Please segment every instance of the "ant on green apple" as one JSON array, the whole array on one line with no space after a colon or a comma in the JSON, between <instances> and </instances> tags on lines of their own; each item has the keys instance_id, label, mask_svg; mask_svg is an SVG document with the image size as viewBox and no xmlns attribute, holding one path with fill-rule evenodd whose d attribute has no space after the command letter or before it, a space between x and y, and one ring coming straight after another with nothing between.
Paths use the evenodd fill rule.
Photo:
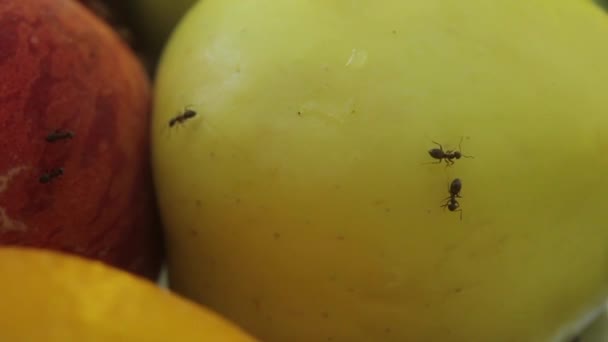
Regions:
<instances>
[{"instance_id":1,"label":"ant on green apple","mask_svg":"<svg viewBox=\"0 0 608 342\"><path fill-rule=\"evenodd\" d=\"M176 116L170 119L168 124L170 128L171 127L175 126L177 124L181 124L197 115L197 112L191 109L187 108L183 111L183 112Z\"/></svg>"}]
</instances>

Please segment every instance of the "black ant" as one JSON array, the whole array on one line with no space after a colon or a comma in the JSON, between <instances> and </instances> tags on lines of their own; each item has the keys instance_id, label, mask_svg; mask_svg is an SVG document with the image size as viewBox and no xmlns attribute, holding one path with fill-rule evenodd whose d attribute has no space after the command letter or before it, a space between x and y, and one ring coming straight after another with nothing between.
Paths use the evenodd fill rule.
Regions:
<instances>
[{"instance_id":1,"label":"black ant","mask_svg":"<svg viewBox=\"0 0 608 342\"><path fill-rule=\"evenodd\" d=\"M197 115L197 112L191 109L186 108L183 112L176 116L170 119L168 124L170 128L177 124L181 124L187 120L192 118Z\"/></svg>"},{"instance_id":2,"label":"black ant","mask_svg":"<svg viewBox=\"0 0 608 342\"><path fill-rule=\"evenodd\" d=\"M64 174L63 168L55 168L50 171L43 174L39 179L40 183L41 183L45 184L50 182L54 179Z\"/></svg>"},{"instance_id":3,"label":"black ant","mask_svg":"<svg viewBox=\"0 0 608 342\"><path fill-rule=\"evenodd\" d=\"M456 211L460 211L460 218L462 221L462 209L460 209L460 205L456 198L461 198L460 193L462 187L462 183L459 178L455 178L449 185L449 190L450 196L446 198L447 202L440 207L446 207L452 212Z\"/></svg>"},{"instance_id":4,"label":"black ant","mask_svg":"<svg viewBox=\"0 0 608 342\"><path fill-rule=\"evenodd\" d=\"M48 134L45 140L48 142L55 142L59 140L66 139L71 139L76 135L72 132L67 130L60 130L58 129Z\"/></svg>"},{"instance_id":5,"label":"black ant","mask_svg":"<svg viewBox=\"0 0 608 342\"><path fill-rule=\"evenodd\" d=\"M448 167L454 164L454 159L459 159L463 157L466 158L473 158L472 156L468 156L461 153L461 149L462 137L459 144L459 149L455 151L451 150L444 150L441 144L434 141L432 141L440 147L438 148L434 148L428 151L429 154L432 158L440 160L438 162L432 164L437 164L442 162L444 159Z\"/></svg>"}]
</instances>

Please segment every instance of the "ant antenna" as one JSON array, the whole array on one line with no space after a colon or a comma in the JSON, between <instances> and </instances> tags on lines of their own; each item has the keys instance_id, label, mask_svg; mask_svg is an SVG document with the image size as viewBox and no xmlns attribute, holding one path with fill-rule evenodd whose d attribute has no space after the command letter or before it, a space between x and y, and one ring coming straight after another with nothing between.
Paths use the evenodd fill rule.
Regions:
<instances>
[{"instance_id":1,"label":"ant antenna","mask_svg":"<svg viewBox=\"0 0 608 342\"><path fill-rule=\"evenodd\" d=\"M464 137L462 135L461 137L458 147L459 145L459 151L461 155L461 157L474 159L474 157L473 156L469 156L462 154L462 150L461 145L462 142Z\"/></svg>"}]
</instances>

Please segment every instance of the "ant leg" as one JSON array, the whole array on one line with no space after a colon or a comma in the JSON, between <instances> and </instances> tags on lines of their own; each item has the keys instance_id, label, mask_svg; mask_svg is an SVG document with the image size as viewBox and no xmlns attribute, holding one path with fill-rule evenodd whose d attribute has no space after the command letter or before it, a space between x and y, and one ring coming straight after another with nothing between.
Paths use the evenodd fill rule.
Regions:
<instances>
[{"instance_id":1,"label":"ant leg","mask_svg":"<svg viewBox=\"0 0 608 342\"><path fill-rule=\"evenodd\" d=\"M421 163L421 165L434 164L439 164L443 162L443 159L439 159L439 161L435 162L427 162Z\"/></svg>"},{"instance_id":2,"label":"ant leg","mask_svg":"<svg viewBox=\"0 0 608 342\"><path fill-rule=\"evenodd\" d=\"M474 158L473 156L469 156L462 154L462 150L461 145L463 138L462 136L459 143L459 152L461 153L461 157L468 158Z\"/></svg>"},{"instance_id":3,"label":"ant leg","mask_svg":"<svg viewBox=\"0 0 608 342\"><path fill-rule=\"evenodd\" d=\"M438 145L441 151L443 151L443 149L442 145L434 141L431 141L435 144Z\"/></svg>"},{"instance_id":4,"label":"ant leg","mask_svg":"<svg viewBox=\"0 0 608 342\"><path fill-rule=\"evenodd\" d=\"M447 197L443 199L442 198L442 202L449 201L447 200L451 199L451 196L449 196ZM448 202L447 202L443 205L442 206L442 207L445 206L449 205L448 204Z\"/></svg>"},{"instance_id":5,"label":"ant leg","mask_svg":"<svg viewBox=\"0 0 608 342\"><path fill-rule=\"evenodd\" d=\"M444 204L439 207L446 208L448 206L452 197L450 196L449 196L447 197L443 199L442 198L442 202L444 202Z\"/></svg>"}]
</instances>

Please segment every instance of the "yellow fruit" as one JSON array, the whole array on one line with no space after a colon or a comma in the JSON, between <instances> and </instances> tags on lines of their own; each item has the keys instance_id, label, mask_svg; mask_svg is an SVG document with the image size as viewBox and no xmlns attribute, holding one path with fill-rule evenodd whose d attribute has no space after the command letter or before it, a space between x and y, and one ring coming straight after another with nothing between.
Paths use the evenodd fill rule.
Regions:
<instances>
[{"instance_id":1,"label":"yellow fruit","mask_svg":"<svg viewBox=\"0 0 608 342\"><path fill-rule=\"evenodd\" d=\"M572 340L567 342L606 342L608 339L608 315L605 310L601 315L596 318L585 330L580 333L577 340Z\"/></svg>"},{"instance_id":2,"label":"yellow fruit","mask_svg":"<svg viewBox=\"0 0 608 342\"><path fill-rule=\"evenodd\" d=\"M87 342L126 341L130 342L175 341L251 342L255 341L231 323L214 313L187 301L149 282L103 264L55 252L16 247L12 248L0 248L0 273L4 279L0 284L0 297L2 304L0 311L0 341L22 342L31 341L60 342L72 341Z\"/></svg>"},{"instance_id":3,"label":"yellow fruit","mask_svg":"<svg viewBox=\"0 0 608 342\"><path fill-rule=\"evenodd\" d=\"M266 342L461 341L545 341L570 334L598 314L608 293L608 212L605 208L608 191L608 103L605 96L608 79L608 14L594 2L562 0L462 1L396 0L274 1L205 0L195 5L178 26L165 51L158 71L152 132L154 170L161 212L167 232L171 287L229 317ZM435 141L456 150L462 136L462 153L475 158L461 158L451 167L433 163L428 151ZM462 180L461 213L441 208L454 177ZM169 129L167 122L188 105L198 115Z\"/></svg>"},{"instance_id":4,"label":"yellow fruit","mask_svg":"<svg viewBox=\"0 0 608 342\"><path fill-rule=\"evenodd\" d=\"M147 52L147 56L151 58L156 58L174 27L181 17L196 0L173 0L169 1L163 0L130 0L125 3L129 13L129 22L137 33L137 37L143 45L143 49Z\"/></svg>"}]
</instances>

